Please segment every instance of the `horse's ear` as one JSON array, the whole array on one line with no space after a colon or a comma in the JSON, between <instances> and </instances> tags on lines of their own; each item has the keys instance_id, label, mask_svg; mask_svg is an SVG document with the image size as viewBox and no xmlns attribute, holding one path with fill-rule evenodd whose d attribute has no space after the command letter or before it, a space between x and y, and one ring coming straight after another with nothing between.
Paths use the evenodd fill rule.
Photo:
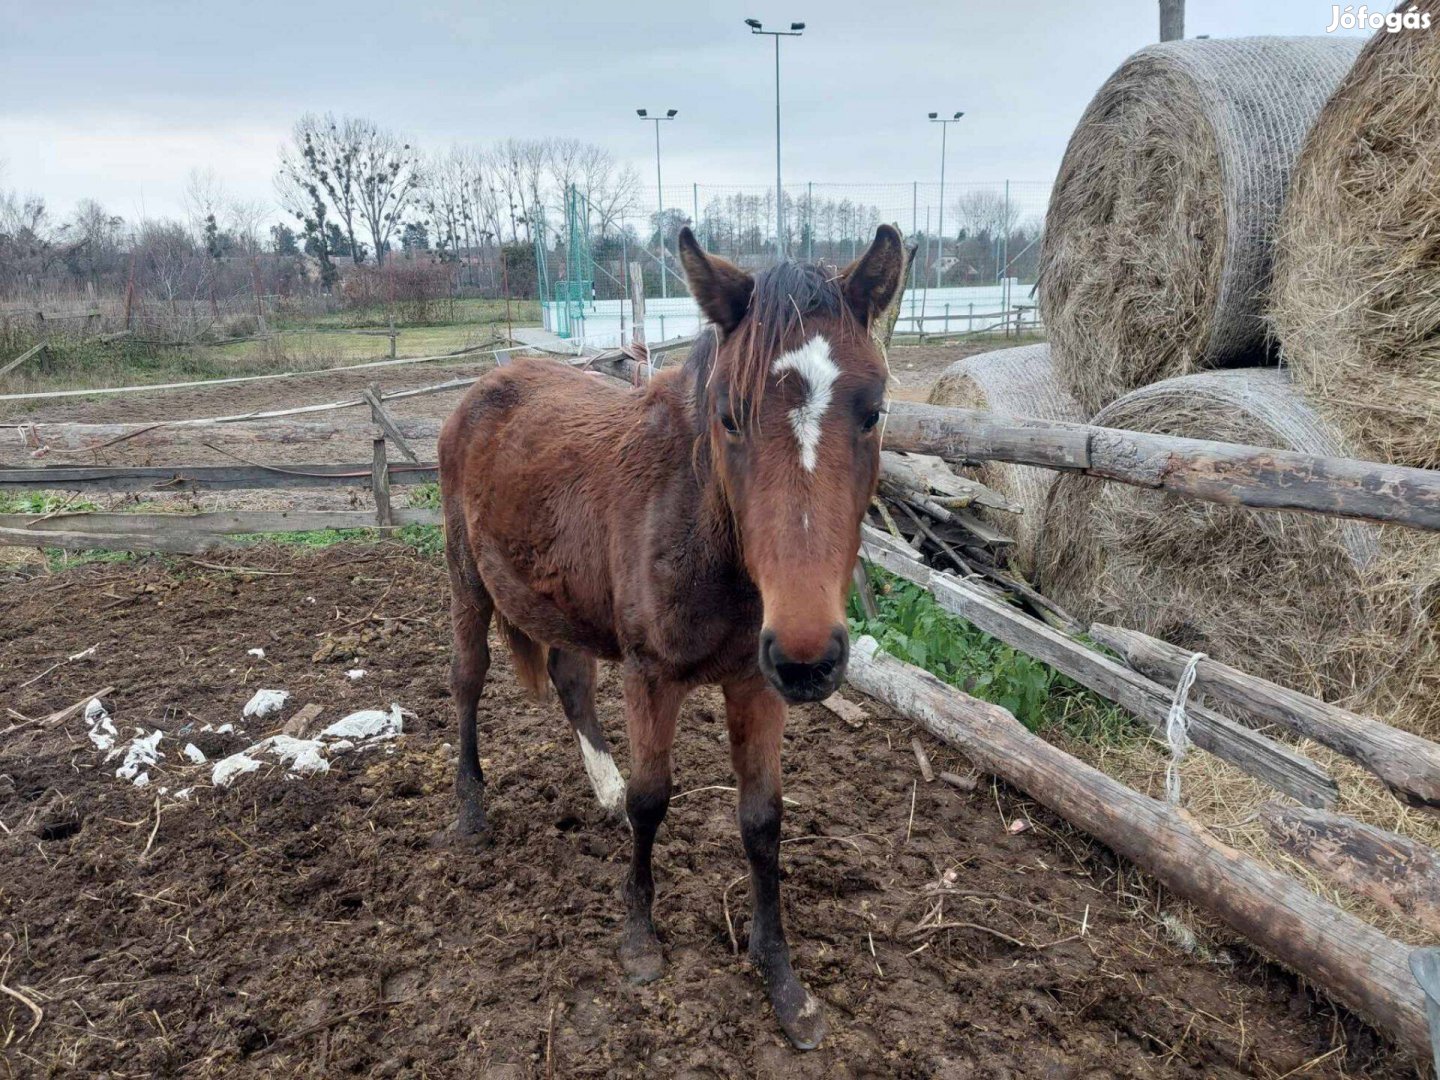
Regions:
<instances>
[{"instance_id":1,"label":"horse's ear","mask_svg":"<svg viewBox=\"0 0 1440 1080\"><path fill-rule=\"evenodd\" d=\"M743 319L753 293L754 281L749 274L725 260L707 253L702 249L689 227L683 227L679 233L678 244L680 257L691 293L703 313L725 334L732 332Z\"/></svg>"},{"instance_id":2,"label":"horse's ear","mask_svg":"<svg viewBox=\"0 0 1440 1080\"><path fill-rule=\"evenodd\" d=\"M844 295L849 307L866 326L892 303L903 283L906 261L901 234L893 225L884 224L879 227L868 250L841 273Z\"/></svg>"}]
</instances>

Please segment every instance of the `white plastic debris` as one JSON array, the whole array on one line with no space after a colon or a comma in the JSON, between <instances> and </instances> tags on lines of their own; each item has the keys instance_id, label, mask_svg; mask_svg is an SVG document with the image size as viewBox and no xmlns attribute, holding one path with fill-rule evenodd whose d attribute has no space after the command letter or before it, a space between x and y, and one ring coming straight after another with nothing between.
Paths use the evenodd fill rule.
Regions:
<instances>
[{"instance_id":1,"label":"white plastic debris","mask_svg":"<svg viewBox=\"0 0 1440 1080\"><path fill-rule=\"evenodd\" d=\"M304 739L282 734L268 737L216 763L212 771L212 783L217 787L227 787L238 776L259 770L267 758L285 766L287 778L297 779L330 771L330 758L346 751L380 745L403 733L405 710L393 703L389 711L374 709L355 712L334 723L313 738Z\"/></svg>"},{"instance_id":2,"label":"white plastic debris","mask_svg":"<svg viewBox=\"0 0 1440 1080\"><path fill-rule=\"evenodd\" d=\"M84 719L88 729L88 735L93 745L99 750L108 751L113 748L118 733L109 714L98 698L92 698L86 705Z\"/></svg>"},{"instance_id":3,"label":"white plastic debris","mask_svg":"<svg viewBox=\"0 0 1440 1080\"><path fill-rule=\"evenodd\" d=\"M155 728L147 737L141 729L136 729L137 735L126 748L123 763L115 770L117 778L129 780L137 786L143 786L149 782L148 768L156 764L165 755L157 749L162 737L162 732ZM112 756L119 751L112 751Z\"/></svg>"},{"instance_id":4,"label":"white plastic debris","mask_svg":"<svg viewBox=\"0 0 1440 1080\"><path fill-rule=\"evenodd\" d=\"M357 682L364 678L367 673L365 669L356 668L345 671L346 678L351 682Z\"/></svg>"},{"instance_id":5,"label":"white plastic debris","mask_svg":"<svg viewBox=\"0 0 1440 1080\"><path fill-rule=\"evenodd\" d=\"M267 744L266 749L289 764L289 771L292 776L302 776L329 771L329 763L323 755L325 746L318 740L300 739L281 734L274 736L264 741L261 745Z\"/></svg>"},{"instance_id":6,"label":"white plastic debris","mask_svg":"<svg viewBox=\"0 0 1440 1080\"><path fill-rule=\"evenodd\" d=\"M203 751L202 751L192 743L187 743L184 747L182 751L185 757L193 764L202 764L206 762L207 758Z\"/></svg>"},{"instance_id":7,"label":"white plastic debris","mask_svg":"<svg viewBox=\"0 0 1440 1080\"><path fill-rule=\"evenodd\" d=\"M189 801L194 789L191 787L176 790L172 798L182 801Z\"/></svg>"},{"instance_id":8,"label":"white plastic debris","mask_svg":"<svg viewBox=\"0 0 1440 1080\"><path fill-rule=\"evenodd\" d=\"M321 737L364 740L387 739L403 733L403 711L398 704L392 704L388 712L376 709L359 711L350 714L321 731Z\"/></svg>"},{"instance_id":9,"label":"white plastic debris","mask_svg":"<svg viewBox=\"0 0 1440 1080\"><path fill-rule=\"evenodd\" d=\"M247 655L260 659L264 659L266 655L265 649L261 647L252 648L247 651Z\"/></svg>"},{"instance_id":10,"label":"white plastic debris","mask_svg":"<svg viewBox=\"0 0 1440 1080\"><path fill-rule=\"evenodd\" d=\"M217 787L228 787L233 780L240 775L257 771L263 762L249 756L247 752L241 752L225 758L216 763L212 771L212 784Z\"/></svg>"},{"instance_id":11,"label":"white plastic debris","mask_svg":"<svg viewBox=\"0 0 1440 1080\"><path fill-rule=\"evenodd\" d=\"M245 706L242 714L245 718L266 719L279 713L284 707L290 696L287 691L275 689L259 689Z\"/></svg>"},{"instance_id":12,"label":"white plastic debris","mask_svg":"<svg viewBox=\"0 0 1440 1080\"><path fill-rule=\"evenodd\" d=\"M236 731L234 724L228 722L213 729L216 734L230 734ZM209 730L209 725L207 725L203 730Z\"/></svg>"}]
</instances>

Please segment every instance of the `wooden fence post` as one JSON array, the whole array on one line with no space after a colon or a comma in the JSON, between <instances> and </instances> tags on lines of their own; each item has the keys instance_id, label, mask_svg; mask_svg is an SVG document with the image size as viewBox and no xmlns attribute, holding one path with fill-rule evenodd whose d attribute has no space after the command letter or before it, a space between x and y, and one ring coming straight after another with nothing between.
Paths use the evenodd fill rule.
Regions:
<instances>
[{"instance_id":1,"label":"wooden fence post","mask_svg":"<svg viewBox=\"0 0 1440 1080\"><path fill-rule=\"evenodd\" d=\"M637 346L646 344L645 323L645 298L642 266L637 262L631 262L630 269L631 297L633 322L632 339Z\"/></svg>"},{"instance_id":2,"label":"wooden fence post","mask_svg":"<svg viewBox=\"0 0 1440 1080\"><path fill-rule=\"evenodd\" d=\"M373 442L372 488L376 508L377 524L382 528L393 527L394 521L390 497L390 484L386 448L384 411L379 403L378 386L372 383L364 395L371 404L372 420L375 424Z\"/></svg>"}]
</instances>

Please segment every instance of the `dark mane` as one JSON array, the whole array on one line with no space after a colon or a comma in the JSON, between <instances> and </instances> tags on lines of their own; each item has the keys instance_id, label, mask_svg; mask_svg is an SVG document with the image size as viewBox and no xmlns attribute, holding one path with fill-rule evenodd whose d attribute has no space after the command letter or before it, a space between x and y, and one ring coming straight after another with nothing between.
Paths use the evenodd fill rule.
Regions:
<instances>
[{"instance_id":1,"label":"dark mane","mask_svg":"<svg viewBox=\"0 0 1440 1080\"><path fill-rule=\"evenodd\" d=\"M744 319L727 340L734 340L736 347L730 359L727 382L732 400L746 402L756 411L764 395L767 374L775 357L802 344L806 337L805 320L812 318L839 321L842 335L863 333L863 328L845 300L840 279L841 271L833 266L784 260L754 275L754 287ZM695 379L696 402L706 399L705 388L718 355L720 335L713 324L704 325L685 365Z\"/></svg>"}]
</instances>

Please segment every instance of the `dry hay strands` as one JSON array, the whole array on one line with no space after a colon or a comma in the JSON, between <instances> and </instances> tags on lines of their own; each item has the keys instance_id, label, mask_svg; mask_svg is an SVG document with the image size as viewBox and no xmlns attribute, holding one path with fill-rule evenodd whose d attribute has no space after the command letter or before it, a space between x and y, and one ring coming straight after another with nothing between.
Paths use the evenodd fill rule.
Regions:
<instances>
[{"instance_id":1,"label":"dry hay strands","mask_svg":"<svg viewBox=\"0 0 1440 1080\"><path fill-rule=\"evenodd\" d=\"M1433 28L1376 33L1318 118L1301 152L1277 237L1271 318L1284 357L1306 395L1368 456L1416 467L1440 468L1440 199L1440 0L1423 0L1396 10L1430 15Z\"/></svg>"},{"instance_id":2,"label":"dry hay strands","mask_svg":"<svg viewBox=\"0 0 1440 1080\"><path fill-rule=\"evenodd\" d=\"M1370 713L1390 724L1430 736L1440 732L1440 538L1404 528L1202 503L1159 492L1069 474L1055 481L1047 510L1036 572L1046 593L1078 615L1131 627L1286 686ZM1284 371L1249 369L1184 376L1138 390L1106 407L1093 421L1098 425L1190 437L1201 437L1325 455L1344 454L1340 438L1301 398Z\"/></svg>"},{"instance_id":3,"label":"dry hay strands","mask_svg":"<svg viewBox=\"0 0 1440 1080\"><path fill-rule=\"evenodd\" d=\"M1044 343L985 353L959 360L948 367L936 382L928 398L929 404L985 410L1013 418L1027 418L1082 423L1086 418L1077 402L1058 382L1052 366L1050 346ZM1016 540L1010 561L1022 574L1031 575L1046 499L1057 474L1047 469L994 461L970 471L972 477L1022 507L1021 515L989 516L985 510L977 510L981 517L1006 530Z\"/></svg>"},{"instance_id":4,"label":"dry hay strands","mask_svg":"<svg viewBox=\"0 0 1440 1080\"><path fill-rule=\"evenodd\" d=\"M1090 414L1138 386L1203 369L1257 363L1265 348L1262 298L1271 273L1271 237L1304 135L1360 49L1358 40L1302 37L1175 41L1147 47L1128 58L1095 95L1070 139L1049 205L1042 247L1039 300L1059 377Z\"/></svg>"}]
</instances>

